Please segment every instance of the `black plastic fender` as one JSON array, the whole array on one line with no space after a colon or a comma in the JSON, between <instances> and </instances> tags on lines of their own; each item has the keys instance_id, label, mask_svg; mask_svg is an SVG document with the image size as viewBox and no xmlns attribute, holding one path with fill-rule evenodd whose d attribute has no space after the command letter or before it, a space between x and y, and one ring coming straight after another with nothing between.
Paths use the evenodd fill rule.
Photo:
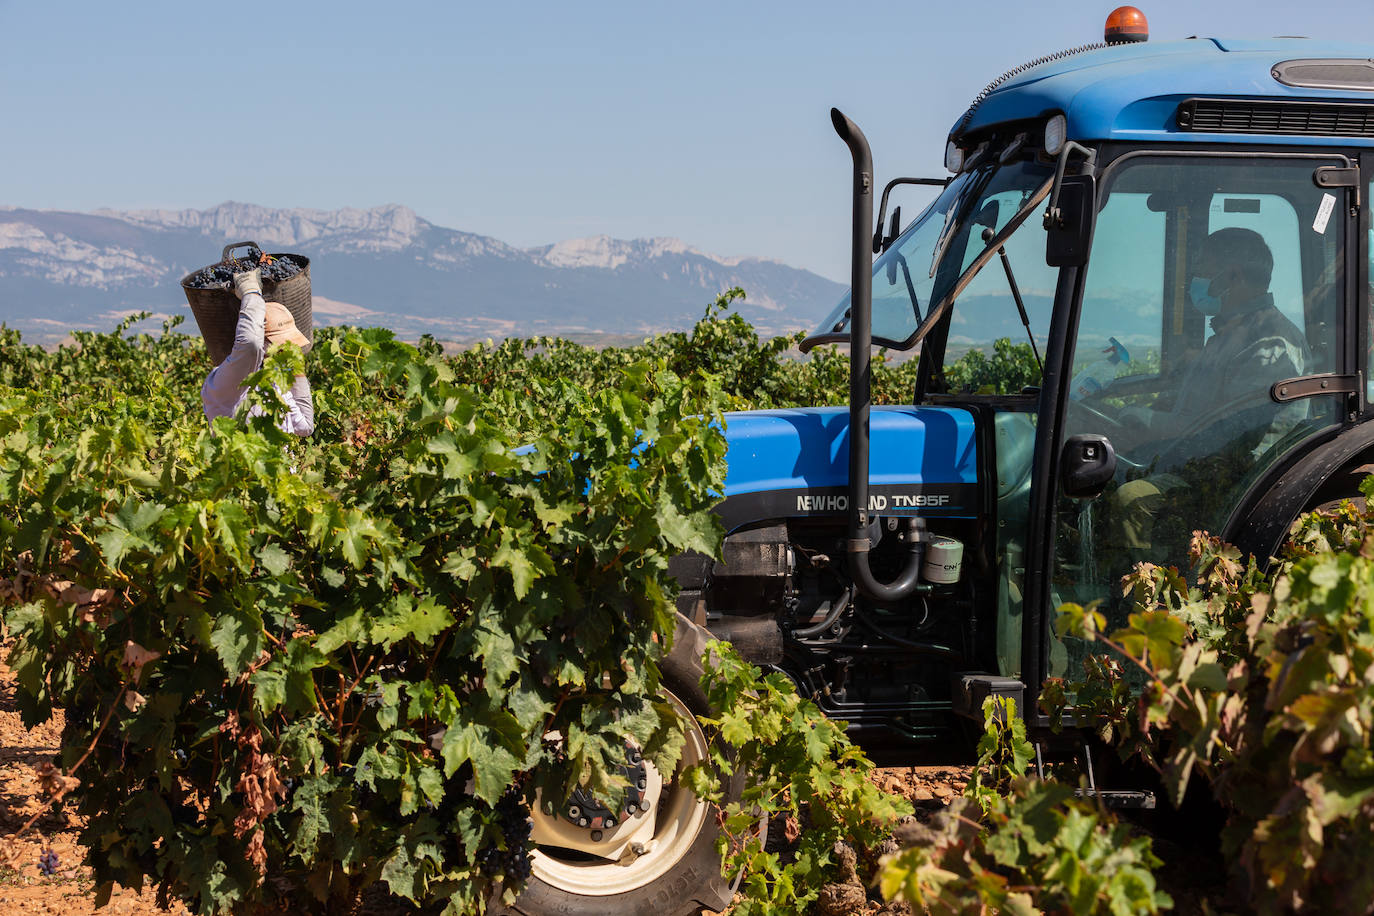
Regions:
<instances>
[{"instance_id":1,"label":"black plastic fender","mask_svg":"<svg viewBox=\"0 0 1374 916\"><path fill-rule=\"evenodd\" d=\"M1324 502L1338 498L1358 496L1359 469L1374 460L1374 422L1367 421L1358 425L1346 428L1301 456L1275 477L1266 478L1255 486L1233 513L1222 533L1223 538L1267 565L1287 534L1292 523L1301 513Z\"/></svg>"}]
</instances>

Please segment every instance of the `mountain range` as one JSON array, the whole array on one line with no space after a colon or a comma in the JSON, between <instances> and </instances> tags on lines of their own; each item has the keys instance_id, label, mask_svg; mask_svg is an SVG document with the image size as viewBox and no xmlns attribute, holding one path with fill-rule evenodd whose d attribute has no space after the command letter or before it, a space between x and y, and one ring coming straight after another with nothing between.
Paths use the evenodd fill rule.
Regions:
<instances>
[{"instance_id":1,"label":"mountain range","mask_svg":"<svg viewBox=\"0 0 1374 916\"><path fill-rule=\"evenodd\" d=\"M0 322L20 330L29 342L54 343L73 329L109 330L121 315L146 309L159 317L185 315L189 332L195 329L179 280L218 259L224 244L252 239L268 251L308 256L316 324L386 325L405 338L425 333L452 340L549 334L588 338L636 335L690 327L719 292L738 285L748 294L737 309L765 334L813 327L844 293L841 284L771 259L716 257L672 238L618 240L604 236L576 239L534 248L519 248L489 237L437 226L401 205L339 210L281 209L229 202L210 209L70 212L0 207Z\"/></svg>"}]
</instances>

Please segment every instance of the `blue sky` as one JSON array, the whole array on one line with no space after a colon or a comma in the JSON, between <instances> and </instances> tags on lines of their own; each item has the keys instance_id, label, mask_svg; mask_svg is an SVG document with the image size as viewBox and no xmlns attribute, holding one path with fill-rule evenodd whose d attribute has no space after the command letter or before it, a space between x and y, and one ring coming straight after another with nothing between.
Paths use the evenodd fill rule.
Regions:
<instances>
[{"instance_id":1,"label":"blue sky","mask_svg":"<svg viewBox=\"0 0 1374 916\"><path fill-rule=\"evenodd\" d=\"M829 125L828 109L837 105L859 123L872 143L880 181L899 173L941 176L945 132L979 90L1001 72L1043 54L1101 39L1101 23L1115 4L921 2L655 3L292 2L248 4L189 2L0 2L0 95L5 119L0 147L0 204L55 209L208 207L227 200L328 209L401 202L432 222L528 247L583 235L676 236L716 254L771 256L843 281L848 275L848 157ZM1374 37L1374 3L1164 2L1141 3L1157 40L1192 35Z\"/></svg>"}]
</instances>

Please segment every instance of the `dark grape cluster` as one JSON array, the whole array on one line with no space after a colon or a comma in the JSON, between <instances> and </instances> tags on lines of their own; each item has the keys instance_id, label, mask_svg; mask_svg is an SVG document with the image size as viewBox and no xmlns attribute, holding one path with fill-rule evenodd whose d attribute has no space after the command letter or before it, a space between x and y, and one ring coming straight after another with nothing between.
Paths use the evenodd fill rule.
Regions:
<instances>
[{"instance_id":1,"label":"dark grape cluster","mask_svg":"<svg viewBox=\"0 0 1374 916\"><path fill-rule=\"evenodd\" d=\"M526 881L531 873L530 858L528 847L531 828L529 813L525 805L522 791L516 787L509 788L495 806L495 825L499 828L503 842L492 842L477 853L477 864L484 873L492 877L504 877L507 884L517 884Z\"/></svg>"},{"instance_id":2,"label":"dark grape cluster","mask_svg":"<svg viewBox=\"0 0 1374 916\"><path fill-rule=\"evenodd\" d=\"M294 276L301 270L301 265L289 256L267 257L265 261L261 252L251 249L247 258L233 258L207 267L192 275L185 283L192 288L205 289L223 288L230 285L234 274L260 268L262 280L267 281L279 282Z\"/></svg>"},{"instance_id":3,"label":"dark grape cluster","mask_svg":"<svg viewBox=\"0 0 1374 916\"><path fill-rule=\"evenodd\" d=\"M59 858L56 852L50 847L44 849L40 857L38 866L41 873L45 876L51 876L56 872L59 866Z\"/></svg>"}]
</instances>

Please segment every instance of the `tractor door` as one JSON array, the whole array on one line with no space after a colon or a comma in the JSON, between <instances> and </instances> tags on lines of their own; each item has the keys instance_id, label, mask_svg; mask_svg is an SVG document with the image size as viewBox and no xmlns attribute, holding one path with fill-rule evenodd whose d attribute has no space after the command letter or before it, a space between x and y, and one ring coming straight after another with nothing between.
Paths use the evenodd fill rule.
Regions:
<instances>
[{"instance_id":1,"label":"tractor door","mask_svg":"<svg viewBox=\"0 0 1374 916\"><path fill-rule=\"evenodd\" d=\"M1111 628L1123 624L1129 605L1118 586L1122 576L1140 561L1185 567L1193 531L1220 533L1249 488L1268 472L1290 460L1312 439L1339 427L1345 412L1344 396L1332 393L1277 401L1278 382L1303 376L1354 371L1341 331L1346 299L1347 243L1353 236L1354 188L1322 187L1319 168L1350 169L1353 162L1340 155L1134 152L1116 159L1099 178L1098 219L1077 315L1063 316L1066 374L1072 376L1060 406L1056 448L1057 464L1052 531L1054 550L1041 638L1040 670L1053 676L1079 672L1086 645L1052 636L1054 612L1061 603L1099 601ZM1119 459L1115 476L1095 499L1068 499L1057 481L1074 457L1063 452L1066 441L1080 433L1106 436Z\"/></svg>"}]
</instances>

